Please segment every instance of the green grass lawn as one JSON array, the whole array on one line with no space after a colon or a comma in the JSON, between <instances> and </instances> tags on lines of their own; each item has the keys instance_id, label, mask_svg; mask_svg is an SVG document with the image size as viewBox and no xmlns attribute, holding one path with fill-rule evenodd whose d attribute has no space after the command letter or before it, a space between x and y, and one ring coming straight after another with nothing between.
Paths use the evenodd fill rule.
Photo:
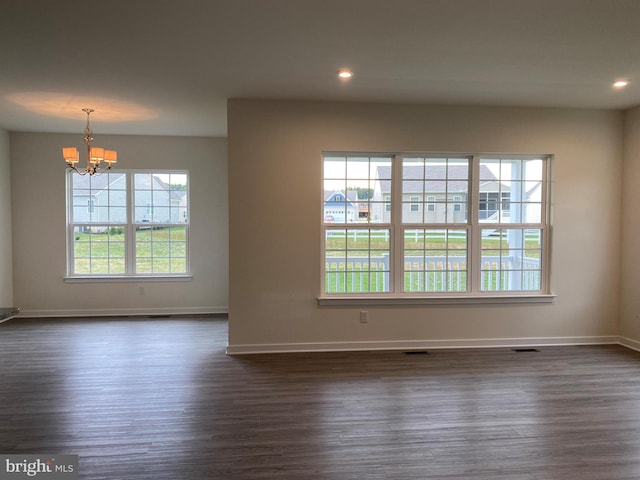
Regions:
<instances>
[{"instance_id":1,"label":"green grass lawn","mask_svg":"<svg viewBox=\"0 0 640 480\"><path fill-rule=\"evenodd\" d=\"M366 230L351 230L345 235L343 231L329 231L325 243L325 249L327 256L344 256L344 252L348 251L350 255L367 255L370 250L390 251L390 240L386 231L375 230L370 233ZM457 231L446 237L440 232L428 232L418 231L405 234L404 243L404 250L426 251L432 256L438 256L445 255L448 250L467 250L467 240L464 232ZM482 239L482 250L504 251L510 249L506 238L497 236L495 237L489 236ZM541 244L537 235L531 234L525 237L524 247L526 258L539 258Z\"/></svg>"},{"instance_id":2,"label":"green grass lawn","mask_svg":"<svg viewBox=\"0 0 640 480\"><path fill-rule=\"evenodd\" d=\"M157 229L141 229L136 231L135 248L136 263L135 268L135 273L186 273L186 227L173 227ZM76 232L74 246L74 273L79 274L126 274L125 260L126 256L125 235L121 228L116 227L104 232L86 233Z\"/></svg>"}]
</instances>

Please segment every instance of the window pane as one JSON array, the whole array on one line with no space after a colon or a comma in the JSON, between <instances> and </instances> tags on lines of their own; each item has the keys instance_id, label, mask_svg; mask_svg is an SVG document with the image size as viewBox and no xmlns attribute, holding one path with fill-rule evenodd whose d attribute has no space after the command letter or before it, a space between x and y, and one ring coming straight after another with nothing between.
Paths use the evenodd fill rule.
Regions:
<instances>
[{"instance_id":1,"label":"window pane","mask_svg":"<svg viewBox=\"0 0 640 480\"><path fill-rule=\"evenodd\" d=\"M179 257L186 258L186 242L182 241L174 241L170 243L170 249L169 256L174 260Z\"/></svg>"},{"instance_id":2,"label":"window pane","mask_svg":"<svg viewBox=\"0 0 640 480\"><path fill-rule=\"evenodd\" d=\"M371 223L383 223L385 219L390 218L391 206L390 198L384 202L380 202L374 201L369 202L369 218Z\"/></svg>"},{"instance_id":3,"label":"window pane","mask_svg":"<svg viewBox=\"0 0 640 480\"><path fill-rule=\"evenodd\" d=\"M403 160L403 180L406 181L412 179L422 182L425 177L424 174L424 158L415 158L405 157Z\"/></svg>"},{"instance_id":4,"label":"window pane","mask_svg":"<svg viewBox=\"0 0 640 480\"><path fill-rule=\"evenodd\" d=\"M462 158L458 159L454 158L449 158L447 164L448 174L447 172L447 177L449 181L456 180L465 180L465 181L469 179L469 162L467 158Z\"/></svg>"},{"instance_id":5,"label":"window pane","mask_svg":"<svg viewBox=\"0 0 640 480\"><path fill-rule=\"evenodd\" d=\"M186 227L151 227L141 226L136 228L136 240L135 244L136 262L136 273L186 273Z\"/></svg>"},{"instance_id":6,"label":"window pane","mask_svg":"<svg viewBox=\"0 0 640 480\"><path fill-rule=\"evenodd\" d=\"M170 271L171 273L182 272L186 272L187 270L186 262L186 258L180 258L172 257L170 260Z\"/></svg>"},{"instance_id":7,"label":"window pane","mask_svg":"<svg viewBox=\"0 0 640 480\"><path fill-rule=\"evenodd\" d=\"M186 174L146 173L135 173L134 178L134 222L139 223L188 223L188 197L187 193L188 179Z\"/></svg>"},{"instance_id":8,"label":"window pane","mask_svg":"<svg viewBox=\"0 0 640 480\"><path fill-rule=\"evenodd\" d=\"M153 265L152 269L154 273L171 273L171 267L169 258L163 257L155 257L152 259Z\"/></svg>"},{"instance_id":9,"label":"window pane","mask_svg":"<svg viewBox=\"0 0 640 480\"><path fill-rule=\"evenodd\" d=\"M170 223L171 218L170 213L170 209L167 207L158 206L154 205L153 212L154 212L153 217L153 223ZM155 196L154 201L155 203Z\"/></svg>"},{"instance_id":10,"label":"window pane","mask_svg":"<svg viewBox=\"0 0 640 480\"><path fill-rule=\"evenodd\" d=\"M124 258L125 254L125 250L124 235L119 236L122 237L121 242L117 240L118 235L111 235L111 241L109 245L109 254L110 258Z\"/></svg>"},{"instance_id":11,"label":"window pane","mask_svg":"<svg viewBox=\"0 0 640 480\"><path fill-rule=\"evenodd\" d=\"M347 163L347 174L346 178L353 180L369 180L369 157L349 157Z\"/></svg>"},{"instance_id":12,"label":"window pane","mask_svg":"<svg viewBox=\"0 0 640 480\"><path fill-rule=\"evenodd\" d=\"M95 213L91 217L91 222L98 222L102 223L105 222L109 222L109 211L110 209L108 205L104 206L96 206L94 209Z\"/></svg>"},{"instance_id":13,"label":"window pane","mask_svg":"<svg viewBox=\"0 0 640 480\"><path fill-rule=\"evenodd\" d=\"M390 231L386 229L376 229L360 228L358 229L327 229L325 236L327 242L325 250L325 291L329 293L389 292L390 265L389 261L390 253Z\"/></svg>"},{"instance_id":14,"label":"window pane","mask_svg":"<svg viewBox=\"0 0 640 480\"><path fill-rule=\"evenodd\" d=\"M109 215L109 221L113 223L125 224L127 221L127 212L126 205L122 207L114 207L110 208Z\"/></svg>"},{"instance_id":15,"label":"window pane","mask_svg":"<svg viewBox=\"0 0 640 480\"><path fill-rule=\"evenodd\" d=\"M451 229L405 229L404 234L404 292L462 292L467 291L467 231Z\"/></svg>"},{"instance_id":16,"label":"window pane","mask_svg":"<svg viewBox=\"0 0 640 480\"><path fill-rule=\"evenodd\" d=\"M411 223L467 223L467 203L469 187L468 177L469 173L469 160L465 158L424 158L412 157L403 159L402 199L403 197L402 222L406 224ZM412 207L416 202L412 200L415 196L419 198L420 208Z\"/></svg>"},{"instance_id":17,"label":"window pane","mask_svg":"<svg viewBox=\"0 0 640 480\"><path fill-rule=\"evenodd\" d=\"M152 192L147 190L136 190L135 195L135 223L153 223L153 201Z\"/></svg>"},{"instance_id":18,"label":"window pane","mask_svg":"<svg viewBox=\"0 0 640 480\"><path fill-rule=\"evenodd\" d=\"M496 221L492 223L524 223L522 213L522 203L511 201L507 208L503 207L502 206L500 215L495 215L493 219ZM496 204L496 209L500 209L500 206Z\"/></svg>"},{"instance_id":19,"label":"window pane","mask_svg":"<svg viewBox=\"0 0 640 480\"><path fill-rule=\"evenodd\" d=\"M485 223L540 223L542 219L542 159L531 160L496 158L481 159L480 168L482 181L480 187L479 220Z\"/></svg>"},{"instance_id":20,"label":"window pane","mask_svg":"<svg viewBox=\"0 0 640 480\"><path fill-rule=\"evenodd\" d=\"M77 260L83 258L90 258L91 252L91 247L90 238L87 234L77 232L74 236L75 239L74 244L74 258Z\"/></svg>"},{"instance_id":21,"label":"window pane","mask_svg":"<svg viewBox=\"0 0 640 480\"><path fill-rule=\"evenodd\" d=\"M325 234L325 251L336 251L343 252L346 248L346 229L328 229Z\"/></svg>"},{"instance_id":22,"label":"window pane","mask_svg":"<svg viewBox=\"0 0 640 480\"><path fill-rule=\"evenodd\" d=\"M502 229L482 229L482 247L481 270L482 280L481 291L539 291L542 287L541 240L543 231L539 229L500 228Z\"/></svg>"},{"instance_id":23,"label":"window pane","mask_svg":"<svg viewBox=\"0 0 640 480\"><path fill-rule=\"evenodd\" d=\"M80 175L75 172L71 173L72 223L101 223L120 222L121 215L113 219L110 210L115 207L123 207L126 203L126 174L109 172L101 175Z\"/></svg>"},{"instance_id":24,"label":"window pane","mask_svg":"<svg viewBox=\"0 0 640 480\"><path fill-rule=\"evenodd\" d=\"M324 174L324 223L386 223L390 221L391 210L390 206L391 182L391 157L358 156L354 155L346 157L336 156L325 156L323 168Z\"/></svg>"},{"instance_id":25,"label":"window pane","mask_svg":"<svg viewBox=\"0 0 640 480\"><path fill-rule=\"evenodd\" d=\"M124 229L120 227L111 227L107 225L85 225L74 228L73 236L74 274L81 275L103 275L123 273L121 265L124 263L125 253L124 245L125 241Z\"/></svg>"},{"instance_id":26,"label":"window pane","mask_svg":"<svg viewBox=\"0 0 640 480\"><path fill-rule=\"evenodd\" d=\"M134 186L135 190L151 190L152 182L152 173L136 173L134 176Z\"/></svg>"},{"instance_id":27,"label":"window pane","mask_svg":"<svg viewBox=\"0 0 640 480\"><path fill-rule=\"evenodd\" d=\"M153 273L152 264L152 262L150 258L141 257L137 257L136 260L136 273L140 274L149 273Z\"/></svg>"},{"instance_id":28,"label":"window pane","mask_svg":"<svg viewBox=\"0 0 640 480\"><path fill-rule=\"evenodd\" d=\"M115 190L112 188L109 192L109 204L113 207L126 207L127 202L126 199L126 190Z\"/></svg>"},{"instance_id":29,"label":"window pane","mask_svg":"<svg viewBox=\"0 0 640 480\"><path fill-rule=\"evenodd\" d=\"M86 258L77 258L75 259L74 260L74 271L75 273L80 275L85 274L89 274L91 271L91 267L90 260Z\"/></svg>"},{"instance_id":30,"label":"window pane","mask_svg":"<svg viewBox=\"0 0 640 480\"><path fill-rule=\"evenodd\" d=\"M109 273L114 274L125 274L126 272L125 259L123 258L111 258L109 261Z\"/></svg>"},{"instance_id":31,"label":"window pane","mask_svg":"<svg viewBox=\"0 0 640 480\"><path fill-rule=\"evenodd\" d=\"M152 244L152 255L154 258L159 257L168 257L169 255L170 243L167 241L163 241L155 240Z\"/></svg>"}]
</instances>

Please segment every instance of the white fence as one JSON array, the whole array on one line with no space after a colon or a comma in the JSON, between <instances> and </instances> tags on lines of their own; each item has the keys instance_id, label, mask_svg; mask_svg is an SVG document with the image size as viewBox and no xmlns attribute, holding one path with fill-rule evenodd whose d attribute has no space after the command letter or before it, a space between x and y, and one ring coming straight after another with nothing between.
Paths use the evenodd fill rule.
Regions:
<instances>
[{"instance_id":1,"label":"white fence","mask_svg":"<svg viewBox=\"0 0 640 480\"><path fill-rule=\"evenodd\" d=\"M377 257L327 257L325 261L325 288L327 293L388 292L390 284L390 263L388 254ZM468 291L466 258L448 258L443 256L431 257L404 257L404 292L445 292ZM483 256L481 264L481 291L537 291L541 289L541 268L539 259L508 257L495 257Z\"/></svg>"}]
</instances>

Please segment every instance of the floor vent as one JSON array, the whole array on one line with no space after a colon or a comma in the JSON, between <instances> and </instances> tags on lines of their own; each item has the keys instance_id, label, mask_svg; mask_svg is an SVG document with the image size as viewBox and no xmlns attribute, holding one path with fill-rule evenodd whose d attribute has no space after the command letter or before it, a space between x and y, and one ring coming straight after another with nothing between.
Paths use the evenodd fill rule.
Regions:
<instances>
[{"instance_id":1,"label":"floor vent","mask_svg":"<svg viewBox=\"0 0 640 480\"><path fill-rule=\"evenodd\" d=\"M514 348L516 349L512 349L512 351L517 353L532 352L538 352L540 351L534 348Z\"/></svg>"},{"instance_id":2,"label":"floor vent","mask_svg":"<svg viewBox=\"0 0 640 480\"><path fill-rule=\"evenodd\" d=\"M428 352L426 351L405 351L404 353L407 355L428 355Z\"/></svg>"}]
</instances>

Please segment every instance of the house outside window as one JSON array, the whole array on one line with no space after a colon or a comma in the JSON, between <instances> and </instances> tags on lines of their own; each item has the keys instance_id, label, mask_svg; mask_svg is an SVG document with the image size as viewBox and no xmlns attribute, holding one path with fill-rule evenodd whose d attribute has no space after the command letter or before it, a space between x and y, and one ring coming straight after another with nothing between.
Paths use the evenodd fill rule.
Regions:
<instances>
[{"instance_id":1,"label":"house outside window","mask_svg":"<svg viewBox=\"0 0 640 480\"><path fill-rule=\"evenodd\" d=\"M451 295L491 295L523 292L545 295L549 290L548 266L549 248L549 174L551 157L547 155L510 155L506 157L475 155L408 155L402 154L374 155L325 153L323 163L325 191L331 188L343 192L366 186L374 191L370 204L371 218L323 223L323 295L366 294L401 296L444 294Z\"/></svg>"},{"instance_id":2,"label":"house outside window","mask_svg":"<svg viewBox=\"0 0 640 480\"><path fill-rule=\"evenodd\" d=\"M188 171L138 171L122 170L91 176L68 172L67 187L68 276L81 278L131 276L164 276L185 275L189 273L188 256L189 207L188 202ZM79 207L83 205L94 205L91 209Z\"/></svg>"}]
</instances>

